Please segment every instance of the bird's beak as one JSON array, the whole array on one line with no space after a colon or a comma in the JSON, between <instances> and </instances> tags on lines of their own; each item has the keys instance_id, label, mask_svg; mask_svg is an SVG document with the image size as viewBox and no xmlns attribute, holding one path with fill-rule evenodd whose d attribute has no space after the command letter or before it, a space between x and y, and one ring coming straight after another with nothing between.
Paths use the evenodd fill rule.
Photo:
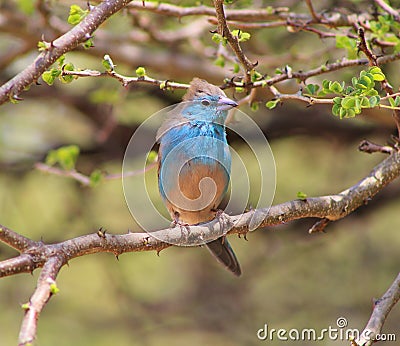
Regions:
<instances>
[{"instance_id":1,"label":"bird's beak","mask_svg":"<svg viewBox=\"0 0 400 346\"><path fill-rule=\"evenodd\" d=\"M219 111L223 111L228 110L234 107L238 107L238 103L226 97L220 97L220 98L217 103L217 108Z\"/></svg>"}]
</instances>

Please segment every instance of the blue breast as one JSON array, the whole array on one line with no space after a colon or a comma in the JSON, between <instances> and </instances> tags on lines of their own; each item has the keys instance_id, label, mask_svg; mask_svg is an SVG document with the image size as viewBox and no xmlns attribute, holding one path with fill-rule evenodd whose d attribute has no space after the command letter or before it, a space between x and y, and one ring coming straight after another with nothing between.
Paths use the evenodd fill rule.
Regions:
<instances>
[{"instance_id":1,"label":"blue breast","mask_svg":"<svg viewBox=\"0 0 400 346\"><path fill-rule=\"evenodd\" d=\"M176 185L176 173L173 168L182 166L185 163L190 161L190 170L195 170L200 167L206 165L210 167L210 171L215 172L219 175L223 172L225 186L223 188L223 194L225 194L229 184L229 178L231 166L231 158L225 132L224 125L200 120L192 120L192 121L170 128L160 139L160 145L159 154L160 164L164 169L159 169L159 187L162 198L166 198L165 190L172 190L178 188ZM190 184L190 180L186 183Z\"/></svg>"}]
</instances>

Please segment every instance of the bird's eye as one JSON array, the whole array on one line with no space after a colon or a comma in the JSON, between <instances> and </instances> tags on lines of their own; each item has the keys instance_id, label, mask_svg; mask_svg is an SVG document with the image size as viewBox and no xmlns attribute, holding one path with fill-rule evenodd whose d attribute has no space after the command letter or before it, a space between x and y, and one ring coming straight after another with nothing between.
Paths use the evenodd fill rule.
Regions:
<instances>
[{"instance_id":1,"label":"bird's eye","mask_svg":"<svg viewBox=\"0 0 400 346\"><path fill-rule=\"evenodd\" d=\"M211 105L210 104L210 101L206 100L203 100L201 101L202 105L207 106Z\"/></svg>"}]
</instances>

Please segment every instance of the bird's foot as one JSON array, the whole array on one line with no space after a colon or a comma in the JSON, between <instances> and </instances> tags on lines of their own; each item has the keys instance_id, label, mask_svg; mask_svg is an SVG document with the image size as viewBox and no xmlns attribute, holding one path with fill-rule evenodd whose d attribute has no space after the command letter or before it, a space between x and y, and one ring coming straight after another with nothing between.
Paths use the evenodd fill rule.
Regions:
<instances>
[{"instance_id":1,"label":"bird's foot","mask_svg":"<svg viewBox=\"0 0 400 346\"><path fill-rule=\"evenodd\" d=\"M182 237L184 237L186 242L188 241L188 238L190 234L190 228L188 223L182 222L179 218L180 214L177 212L174 213L174 218L171 224L171 228L174 228L178 226L180 228Z\"/></svg>"},{"instance_id":2,"label":"bird's foot","mask_svg":"<svg viewBox=\"0 0 400 346\"><path fill-rule=\"evenodd\" d=\"M221 230L223 230L223 233L226 234L232 226L233 224L228 214L226 214L223 210L220 209L216 210L212 210L216 212L215 217L218 220Z\"/></svg>"}]
</instances>

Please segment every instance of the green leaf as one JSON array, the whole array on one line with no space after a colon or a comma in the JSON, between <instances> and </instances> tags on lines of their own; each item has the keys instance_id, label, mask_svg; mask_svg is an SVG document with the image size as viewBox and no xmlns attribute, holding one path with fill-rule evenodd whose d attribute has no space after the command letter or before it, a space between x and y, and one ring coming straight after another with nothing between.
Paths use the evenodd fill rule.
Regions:
<instances>
[{"instance_id":1,"label":"green leaf","mask_svg":"<svg viewBox=\"0 0 400 346\"><path fill-rule=\"evenodd\" d=\"M82 21L85 16L89 13L89 10L83 10L80 6L73 4L75 5L71 5L68 19L68 23L72 25L76 25Z\"/></svg>"},{"instance_id":2,"label":"green leaf","mask_svg":"<svg viewBox=\"0 0 400 346\"><path fill-rule=\"evenodd\" d=\"M259 107L259 106L258 102L252 102L251 105L251 110L254 112L258 111Z\"/></svg>"},{"instance_id":3,"label":"green leaf","mask_svg":"<svg viewBox=\"0 0 400 346\"><path fill-rule=\"evenodd\" d=\"M55 282L54 282L50 284L50 293L52 294L56 294L60 291Z\"/></svg>"},{"instance_id":4,"label":"green leaf","mask_svg":"<svg viewBox=\"0 0 400 346\"><path fill-rule=\"evenodd\" d=\"M347 109L354 108L356 104L356 99L353 97L347 96L341 100L341 106L345 109Z\"/></svg>"},{"instance_id":5,"label":"green leaf","mask_svg":"<svg viewBox=\"0 0 400 346\"><path fill-rule=\"evenodd\" d=\"M47 71L45 71L42 75L42 80L48 84L48 85L52 85L54 82L56 78L60 76L61 72L59 69L52 68L51 70Z\"/></svg>"},{"instance_id":6,"label":"green leaf","mask_svg":"<svg viewBox=\"0 0 400 346\"><path fill-rule=\"evenodd\" d=\"M252 70L251 73L251 81L254 82L255 82L263 78L262 74L256 71L257 70Z\"/></svg>"},{"instance_id":7,"label":"green leaf","mask_svg":"<svg viewBox=\"0 0 400 346\"><path fill-rule=\"evenodd\" d=\"M341 105L342 101L342 98L340 97L334 97L333 100L334 104Z\"/></svg>"},{"instance_id":8,"label":"green leaf","mask_svg":"<svg viewBox=\"0 0 400 346\"><path fill-rule=\"evenodd\" d=\"M75 78L75 76L69 75L64 75L60 74L60 78L61 82L65 83L69 83L73 81ZM75 69L73 64L72 63L68 63L64 65L62 69L66 71L74 71Z\"/></svg>"},{"instance_id":9,"label":"green leaf","mask_svg":"<svg viewBox=\"0 0 400 346\"><path fill-rule=\"evenodd\" d=\"M273 100L269 101L266 103L266 107L269 109L274 109L276 107L280 100L278 98L277 100Z\"/></svg>"},{"instance_id":10,"label":"green leaf","mask_svg":"<svg viewBox=\"0 0 400 346\"><path fill-rule=\"evenodd\" d=\"M64 64L66 58L65 55L60 56L57 60L57 64L60 66L58 67L62 67Z\"/></svg>"},{"instance_id":11,"label":"green leaf","mask_svg":"<svg viewBox=\"0 0 400 346\"><path fill-rule=\"evenodd\" d=\"M27 15L31 15L34 13L35 9L35 2L31 0L17 0L17 4L20 11Z\"/></svg>"},{"instance_id":12,"label":"green leaf","mask_svg":"<svg viewBox=\"0 0 400 346\"><path fill-rule=\"evenodd\" d=\"M249 40L251 36L251 34L247 32L244 32L240 30L232 30L232 36L237 37L239 42L244 42Z\"/></svg>"},{"instance_id":13,"label":"green leaf","mask_svg":"<svg viewBox=\"0 0 400 346\"><path fill-rule=\"evenodd\" d=\"M388 99L390 104L392 107L396 107L396 103L394 99L392 98L390 98Z\"/></svg>"},{"instance_id":14,"label":"green leaf","mask_svg":"<svg viewBox=\"0 0 400 346\"><path fill-rule=\"evenodd\" d=\"M319 89L319 85L315 84L307 84L305 88L305 90L308 94L315 95Z\"/></svg>"},{"instance_id":15,"label":"green leaf","mask_svg":"<svg viewBox=\"0 0 400 346\"><path fill-rule=\"evenodd\" d=\"M239 73L240 72L240 68L239 64L235 63L233 68L233 72L235 73Z\"/></svg>"},{"instance_id":16,"label":"green leaf","mask_svg":"<svg viewBox=\"0 0 400 346\"><path fill-rule=\"evenodd\" d=\"M300 191L296 193L298 194L296 195L298 199L305 200L307 199L307 194L303 192Z\"/></svg>"},{"instance_id":17,"label":"green leaf","mask_svg":"<svg viewBox=\"0 0 400 346\"><path fill-rule=\"evenodd\" d=\"M84 48L87 49L94 47L94 43L93 38L89 38L88 40L83 43Z\"/></svg>"},{"instance_id":18,"label":"green leaf","mask_svg":"<svg viewBox=\"0 0 400 346\"><path fill-rule=\"evenodd\" d=\"M344 116L348 118L355 117L356 113L354 109L348 109L346 113L346 116Z\"/></svg>"},{"instance_id":19,"label":"green leaf","mask_svg":"<svg viewBox=\"0 0 400 346\"><path fill-rule=\"evenodd\" d=\"M151 150L148 154L146 160L146 164L152 163L156 162L158 158L158 154L157 151Z\"/></svg>"},{"instance_id":20,"label":"green leaf","mask_svg":"<svg viewBox=\"0 0 400 346\"><path fill-rule=\"evenodd\" d=\"M49 49L50 47L50 43L49 43L45 41L39 41L37 44L37 45L39 52L45 51Z\"/></svg>"},{"instance_id":21,"label":"green leaf","mask_svg":"<svg viewBox=\"0 0 400 346\"><path fill-rule=\"evenodd\" d=\"M241 31L242 30L237 30L232 30L232 36L237 37L239 42L246 41L250 39L251 35L249 33Z\"/></svg>"},{"instance_id":22,"label":"green leaf","mask_svg":"<svg viewBox=\"0 0 400 346\"><path fill-rule=\"evenodd\" d=\"M144 77L146 75L146 71L144 67L138 67L135 72L137 73L135 74L139 77Z\"/></svg>"},{"instance_id":23,"label":"green leaf","mask_svg":"<svg viewBox=\"0 0 400 346\"><path fill-rule=\"evenodd\" d=\"M21 308L24 310L29 310L30 308L30 302L25 303L21 304Z\"/></svg>"},{"instance_id":24,"label":"green leaf","mask_svg":"<svg viewBox=\"0 0 400 346\"><path fill-rule=\"evenodd\" d=\"M369 101L371 109L372 108L373 108L380 103L380 97L378 96L372 96L373 97L370 97Z\"/></svg>"},{"instance_id":25,"label":"green leaf","mask_svg":"<svg viewBox=\"0 0 400 346\"><path fill-rule=\"evenodd\" d=\"M226 46L227 42L227 39L221 35L217 33L214 33L212 37L212 39L215 43L219 44L220 43L224 46Z\"/></svg>"},{"instance_id":26,"label":"green leaf","mask_svg":"<svg viewBox=\"0 0 400 346\"><path fill-rule=\"evenodd\" d=\"M102 62L102 64L108 72L109 71L114 71L114 68L115 66L111 58L107 53L106 55L104 55Z\"/></svg>"},{"instance_id":27,"label":"green leaf","mask_svg":"<svg viewBox=\"0 0 400 346\"><path fill-rule=\"evenodd\" d=\"M332 108L332 111L333 115L338 116L339 116L339 114L341 107L339 104L334 104Z\"/></svg>"},{"instance_id":28,"label":"green leaf","mask_svg":"<svg viewBox=\"0 0 400 346\"><path fill-rule=\"evenodd\" d=\"M323 89L327 90L328 92L329 90L329 85L330 81L326 79L325 78L322 82Z\"/></svg>"},{"instance_id":29,"label":"green leaf","mask_svg":"<svg viewBox=\"0 0 400 346\"><path fill-rule=\"evenodd\" d=\"M214 65L218 66L223 68L225 65L225 60L224 56L221 55L220 54L214 62Z\"/></svg>"},{"instance_id":30,"label":"green leaf","mask_svg":"<svg viewBox=\"0 0 400 346\"><path fill-rule=\"evenodd\" d=\"M219 43L221 42L223 37L221 37L223 36L217 33L214 33L212 37L212 41L213 41L218 44Z\"/></svg>"},{"instance_id":31,"label":"green leaf","mask_svg":"<svg viewBox=\"0 0 400 346\"><path fill-rule=\"evenodd\" d=\"M371 89L365 92L363 92L363 95L368 96L374 96L378 95L378 91L374 89Z\"/></svg>"},{"instance_id":32,"label":"green leaf","mask_svg":"<svg viewBox=\"0 0 400 346\"><path fill-rule=\"evenodd\" d=\"M94 170L90 175L89 179L90 179L89 185L92 187L96 187L103 179L103 173L99 170Z\"/></svg>"},{"instance_id":33,"label":"green leaf","mask_svg":"<svg viewBox=\"0 0 400 346\"><path fill-rule=\"evenodd\" d=\"M330 81L329 84L329 90L334 93L340 94L342 92L344 88L344 84L340 84L339 82L335 81Z\"/></svg>"},{"instance_id":34,"label":"green leaf","mask_svg":"<svg viewBox=\"0 0 400 346\"><path fill-rule=\"evenodd\" d=\"M373 80L376 81L384 81L386 79L385 75L381 72L379 73L375 73L371 74L373 75Z\"/></svg>"},{"instance_id":35,"label":"green leaf","mask_svg":"<svg viewBox=\"0 0 400 346\"><path fill-rule=\"evenodd\" d=\"M347 53L349 59L355 59L357 56L357 43L355 39L350 38L346 36L342 36L338 35L337 37L336 35L336 47L338 48L342 48L346 49Z\"/></svg>"},{"instance_id":36,"label":"green leaf","mask_svg":"<svg viewBox=\"0 0 400 346\"><path fill-rule=\"evenodd\" d=\"M363 96L362 98L361 96L360 104L361 108L369 108L371 107L369 99L367 97Z\"/></svg>"},{"instance_id":37,"label":"green leaf","mask_svg":"<svg viewBox=\"0 0 400 346\"><path fill-rule=\"evenodd\" d=\"M344 119L342 118L346 117L347 113L346 109L345 109L341 107L339 110L339 115L340 119Z\"/></svg>"},{"instance_id":38,"label":"green leaf","mask_svg":"<svg viewBox=\"0 0 400 346\"><path fill-rule=\"evenodd\" d=\"M67 170L71 170L75 168L75 165L80 152L79 146L75 145L71 145L67 146L61 147L60 148L53 150L49 152L45 160L46 164L52 166L58 163L63 169Z\"/></svg>"}]
</instances>

